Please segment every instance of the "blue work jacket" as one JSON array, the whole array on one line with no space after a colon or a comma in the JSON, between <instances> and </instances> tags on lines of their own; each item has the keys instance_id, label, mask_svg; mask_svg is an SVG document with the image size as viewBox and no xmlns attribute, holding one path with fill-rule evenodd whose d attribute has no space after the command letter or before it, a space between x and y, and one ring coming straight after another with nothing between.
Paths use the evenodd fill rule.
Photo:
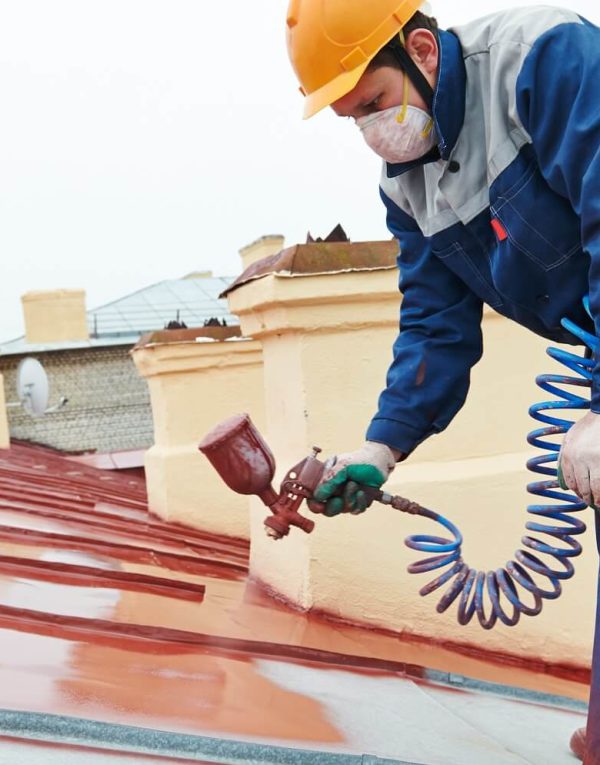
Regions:
<instances>
[{"instance_id":1,"label":"blue work jacket","mask_svg":"<svg viewBox=\"0 0 600 765\"><path fill-rule=\"evenodd\" d=\"M439 144L429 155L413 163L384 166L379 189L387 210L388 227L401 246L398 259L401 293L400 330L378 411L367 430L367 438L409 453L424 439L444 429L462 406L468 392L471 368L482 355L481 317L483 303L542 336L558 342L574 343L578 341L560 325L565 316L600 336L600 29L570 11L544 6L502 12L441 33L439 70L432 111ZM600 366L596 363L592 388L592 410L600 414ZM589 291L593 323L586 314L581 300Z\"/></svg>"}]
</instances>

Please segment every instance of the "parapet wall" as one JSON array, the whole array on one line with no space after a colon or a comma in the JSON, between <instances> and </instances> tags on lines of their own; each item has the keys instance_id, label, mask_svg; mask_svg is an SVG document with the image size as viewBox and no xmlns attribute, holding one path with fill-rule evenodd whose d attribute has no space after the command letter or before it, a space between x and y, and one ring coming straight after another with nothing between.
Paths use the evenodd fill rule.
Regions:
<instances>
[{"instance_id":1,"label":"parapet wall","mask_svg":"<svg viewBox=\"0 0 600 765\"><path fill-rule=\"evenodd\" d=\"M375 269L357 261L344 271L332 263L328 274L320 264L318 274L287 267L282 274L272 261L271 272L249 280L240 279L229 291L230 310L240 316L242 332L262 342L266 399L266 439L277 458L279 477L317 444L326 455L359 447L384 383L398 320L397 271L381 262ZM584 555L576 560L577 578L564 584L564 594L559 601L546 601L540 617L523 617L517 627L498 626L488 633L476 623L461 628L455 618L456 605L443 615L436 613L437 596L421 598L417 591L436 575L408 575L406 565L428 555L409 551L402 542L409 533L439 533L439 528L425 519L409 517L379 505L358 516L330 518L311 516L317 525L311 536L294 529L288 538L275 542L266 537L262 523L267 510L252 498L251 574L294 605L423 639L465 645L477 650L562 665L585 667L590 663L597 565L593 533L586 534ZM536 375L557 367L545 354L547 342L487 309L483 321L485 356L473 372L469 401L445 433L431 438L397 468L386 488L446 515L464 531L464 556L471 565L486 570L504 566L520 545L527 520L525 505L537 501L524 490L529 481L539 479L525 469L526 460L537 452L525 444L528 431L538 426L526 414L531 403L549 398L533 383ZM584 513L588 524L594 524L591 512Z\"/></svg>"}]
</instances>

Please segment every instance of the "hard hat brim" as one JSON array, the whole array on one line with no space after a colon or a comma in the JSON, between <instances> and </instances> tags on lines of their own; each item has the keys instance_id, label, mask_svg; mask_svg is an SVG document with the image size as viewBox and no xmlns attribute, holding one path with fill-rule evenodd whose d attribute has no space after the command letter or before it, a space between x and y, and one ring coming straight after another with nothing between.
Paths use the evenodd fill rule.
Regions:
<instances>
[{"instance_id":1,"label":"hard hat brim","mask_svg":"<svg viewBox=\"0 0 600 765\"><path fill-rule=\"evenodd\" d=\"M305 98L303 119L308 119L323 109L349 93L357 84L369 65L370 60L353 69L343 73L319 89L309 94Z\"/></svg>"}]
</instances>

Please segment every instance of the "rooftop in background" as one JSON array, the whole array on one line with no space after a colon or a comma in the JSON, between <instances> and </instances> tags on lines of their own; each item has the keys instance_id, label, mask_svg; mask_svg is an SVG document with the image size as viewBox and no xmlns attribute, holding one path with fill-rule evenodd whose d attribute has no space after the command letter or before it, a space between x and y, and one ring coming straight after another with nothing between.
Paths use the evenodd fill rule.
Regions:
<instances>
[{"instance_id":1,"label":"rooftop in background","mask_svg":"<svg viewBox=\"0 0 600 765\"><path fill-rule=\"evenodd\" d=\"M166 756L187 762L354 765L370 763L444 765L570 765L569 737L584 721L584 704L508 686L533 686L576 698L586 696L586 679L551 677L540 668L521 668L454 654L444 647L289 609L248 580L248 543L162 522L148 514L143 482L79 465L45 449L16 445L0 456L0 761L33 763L54 753L57 763L89 761L122 764L125 754Z\"/></svg>"},{"instance_id":2,"label":"rooftop in background","mask_svg":"<svg viewBox=\"0 0 600 765\"><path fill-rule=\"evenodd\" d=\"M240 320L230 313L225 298L229 288L238 286L246 280L263 275L277 260L277 272L284 272L287 265L294 274L294 269L308 273L318 273L339 267L344 270L370 266L379 268L382 255L386 261L394 262L397 246L391 242L351 243L343 227L338 223L326 237L314 237L308 231L307 244L284 250L284 237L280 235L266 235L239 250L244 268L243 277L214 277L211 271L193 272L180 279L166 280L144 288L92 310L85 311L85 294L83 290L59 290L28 293L21 298L29 304L50 299L54 301L49 310L48 303L37 306L26 321L26 335L0 343L0 356L14 356L26 354L115 346L132 346L145 334L164 330L200 328L206 326L238 326ZM75 291L81 293L79 307L73 306L67 323L64 305L56 305L56 299L74 298ZM67 334L64 327L68 324L68 332L77 321L76 334ZM86 338L86 316L89 338Z\"/></svg>"},{"instance_id":3,"label":"rooftop in background","mask_svg":"<svg viewBox=\"0 0 600 765\"><path fill-rule=\"evenodd\" d=\"M24 336L0 344L0 356L50 351L135 344L143 334L163 329L170 322L178 322L190 327L202 327L208 320L216 318L230 325L239 325L239 320L228 312L227 301L218 297L233 281L233 277L215 277L209 272L194 272L180 279L166 280L142 289L87 312L90 339L55 343L27 343Z\"/></svg>"}]
</instances>

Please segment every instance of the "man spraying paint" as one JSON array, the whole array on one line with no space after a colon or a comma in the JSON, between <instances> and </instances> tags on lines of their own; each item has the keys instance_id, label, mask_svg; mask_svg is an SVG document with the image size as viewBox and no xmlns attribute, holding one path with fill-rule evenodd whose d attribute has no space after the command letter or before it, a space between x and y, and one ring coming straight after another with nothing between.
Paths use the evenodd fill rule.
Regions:
<instances>
[{"instance_id":1,"label":"man spraying paint","mask_svg":"<svg viewBox=\"0 0 600 765\"><path fill-rule=\"evenodd\" d=\"M400 329L386 383L362 447L334 458L314 496L325 515L364 511L371 502L357 484L379 487L422 441L445 428L463 405L469 389L470 370L482 354L481 320L483 303L538 334L560 343L578 342L559 322L566 316L596 335L600 334L600 29L571 11L544 6L509 10L446 31L438 29L435 19L418 11L422 0L291 0L287 20L289 54L305 97L305 118L330 105L339 116L352 118L369 147L383 159L380 189L391 233L398 239L401 300ZM600 362L594 366L591 410L569 430L561 448L560 461L564 484L589 504L600 505ZM600 763L600 630L597 617L586 764ZM581 301L589 293L592 322Z\"/></svg>"}]
</instances>

